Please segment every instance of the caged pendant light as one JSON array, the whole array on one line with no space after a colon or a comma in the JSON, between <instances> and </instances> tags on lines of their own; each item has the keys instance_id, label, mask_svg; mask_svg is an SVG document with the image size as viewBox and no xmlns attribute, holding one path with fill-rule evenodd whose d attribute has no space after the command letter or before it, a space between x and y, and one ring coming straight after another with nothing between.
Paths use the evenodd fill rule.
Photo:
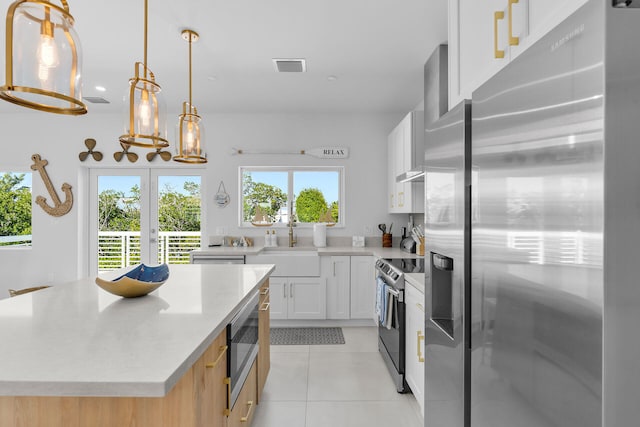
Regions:
<instances>
[{"instance_id":1,"label":"caged pendant light","mask_svg":"<svg viewBox=\"0 0 640 427\"><path fill-rule=\"evenodd\" d=\"M199 35L194 31L187 29L181 33L183 39L189 42L189 102L183 102L182 114L179 115L179 119L177 127L176 146L177 155L173 159L178 162L187 163L207 163L207 159L204 150L204 127L198 114L196 108L192 103L192 44L199 39Z\"/></svg>"},{"instance_id":2,"label":"caged pendant light","mask_svg":"<svg viewBox=\"0 0 640 427\"><path fill-rule=\"evenodd\" d=\"M82 57L79 39L73 27L74 23L66 0L59 0L60 6L46 0L17 0L9 6L6 18L5 85L0 88L0 98L18 105L46 112L70 115L79 115L87 113L86 105L81 101L81 77Z\"/></svg>"},{"instance_id":3,"label":"caged pendant light","mask_svg":"<svg viewBox=\"0 0 640 427\"><path fill-rule=\"evenodd\" d=\"M155 149L168 147L169 143L166 137L166 107L161 92L161 87L156 83L154 73L147 67L148 0L144 0L144 61L135 63L135 76L129 80L129 87L124 99L125 105L124 129L125 133L119 137L120 143L141 147Z\"/></svg>"}]
</instances>

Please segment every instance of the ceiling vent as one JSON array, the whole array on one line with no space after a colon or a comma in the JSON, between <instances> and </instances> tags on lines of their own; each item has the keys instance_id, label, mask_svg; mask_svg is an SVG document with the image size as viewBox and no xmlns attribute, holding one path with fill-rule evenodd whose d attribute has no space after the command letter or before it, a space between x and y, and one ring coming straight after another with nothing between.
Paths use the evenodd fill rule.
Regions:
<instances>
[{"instance_id":1,"label":"ceiling vent","mask_svg":"<svg viewBox=\"0 0 640 427\"><path fill-rule=\"evenodd\" d=\"M306 59L290 58L272 58L275 68L277 72L306 72Z\"/></svg>"},{"instance_id":2,"label":"ceiling vent","mask_svg":"<svg viewBox=\"0 0 640 427\"><path fill-rule=\"evenodd\" d=\"M83 97L84 100L90 103L97 104L109 104L110 102L104 98L100 97Z\"/></svg>"}]
</instances>

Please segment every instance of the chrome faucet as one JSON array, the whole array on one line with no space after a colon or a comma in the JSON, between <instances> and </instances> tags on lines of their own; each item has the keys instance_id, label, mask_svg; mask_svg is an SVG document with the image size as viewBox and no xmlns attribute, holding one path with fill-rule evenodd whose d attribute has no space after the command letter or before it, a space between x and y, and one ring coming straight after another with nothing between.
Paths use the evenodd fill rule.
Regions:
<instances>
[{"instance_id":1,"label":"chrome faucet","mask_svg":"<svg viewBox=\"0 0 640 427\"><path fill-rule=\"evenodd\" d=\"M293 213L291 213L289 217L289 233L288 231L289 239L289 247L294 247L297 242L297 241L294 237L293 227L295 227L295 221L296 221L295 217Z\"/></svg>"}]
</instances>

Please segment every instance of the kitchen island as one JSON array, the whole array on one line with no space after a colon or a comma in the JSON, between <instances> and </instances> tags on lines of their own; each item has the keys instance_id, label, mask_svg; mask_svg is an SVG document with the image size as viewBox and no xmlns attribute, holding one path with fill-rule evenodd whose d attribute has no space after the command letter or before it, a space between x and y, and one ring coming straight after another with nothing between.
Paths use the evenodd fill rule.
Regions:
<instances>
[{"instance_id":1,"label":"kitchen island","mask_svg":"<svg viewBox=\"0 0 640 427\"><path fill-rule=\"evenodd\" d=\"M0 338L3 342L2 361L0 365L0 426L26 425L68 426L128 425L114 423L122 421L101 422L102 418L114 419L114 411L119 411L133 425L193 425L184 421L185 416L191 417L189 408L181 408L193 393L194 369L205 352L224 331L228 322L259 288L265 286L274 267L270 265L171 265L169 280L155 292L140 298L124 299L103 291L89 278L0 301ZM158 420L142 421L156 410L160 412ZM175 417L175 424L161 419L163 415ZM114 272L106 278L118 277Z\"/></svg>"}]
</instances>

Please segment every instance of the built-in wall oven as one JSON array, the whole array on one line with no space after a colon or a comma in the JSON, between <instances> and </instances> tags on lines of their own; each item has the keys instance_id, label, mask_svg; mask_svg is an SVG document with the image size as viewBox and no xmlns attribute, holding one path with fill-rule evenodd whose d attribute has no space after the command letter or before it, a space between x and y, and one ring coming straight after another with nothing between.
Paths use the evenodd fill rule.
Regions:
<instances>
[{"instance_id":1,"label":"built-in wall oven","mask_svg":"<svg viewBox=\"0 0 640 427\"><path fill-rule=\"evenodd\" d=\"M258 352L258 315L259 295L256 291L251 297L249 301L231 321L227 327L227 340L229 351L228 356L227 372L230 379L230 392L228 405L229 409L232 409L256 357Z\"/></svg>"}]
</instances>

